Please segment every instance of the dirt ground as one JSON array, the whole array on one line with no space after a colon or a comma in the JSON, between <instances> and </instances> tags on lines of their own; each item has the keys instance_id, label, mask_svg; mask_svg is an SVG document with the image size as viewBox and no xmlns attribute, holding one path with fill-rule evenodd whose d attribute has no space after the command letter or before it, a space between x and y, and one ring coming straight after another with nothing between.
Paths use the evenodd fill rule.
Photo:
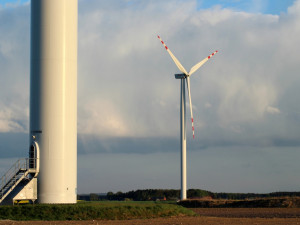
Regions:
<instances>
[{"instance_id":1,"label":"dirt ground","mask_svg":"<svg viewBox=\"0 0 300 225\"><path fill-rule=\"evenodd\" d=\"M194 209L191 209L194 211L198 214L202 216L216 217L237 218L299 218L300 220L300 208L198 208Z\"/></svg>"},{"instance_id":2,"label":"dirt ground","mask_svg":"<svg viewBox=\"0 0 300 225\"><path fill-rule=\"evenodd\" d=\"M262 225L281 225L300 224L300 208L235 208L237 209L229 208L200 208L196 209L192 209L200 216L194 217L183 217L161 218L142 220L113 221L102 221L98 220L86 221L18 221L4 220L0 221L0 225L60 225L58 224L67 225L137 225L196 225L201 224L214 225L218 224L227 225L253 224Z\"/></svg>"}]
</instances>

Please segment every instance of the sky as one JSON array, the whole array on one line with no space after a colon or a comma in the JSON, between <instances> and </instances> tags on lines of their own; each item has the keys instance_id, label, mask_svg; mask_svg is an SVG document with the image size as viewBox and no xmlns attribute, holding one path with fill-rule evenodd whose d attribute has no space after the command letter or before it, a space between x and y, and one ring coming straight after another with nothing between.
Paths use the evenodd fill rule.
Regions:
<instances>
[{"instance_id":1,"label":"sky","mask_svg":"<svg viewBox=\"0 0 300 225\"><path fill-rule=\"evenodd\" d=\"M191 124L187 122L187 188L198 188L216 192L246 192L265 193L279 191L300 191L299 165L300 151L300 105L298 101L300 80L299 72L300 46L298 41L300 34L300 0L275 1L267 0L208 0L151 0L147 1L127 0L101 1L97 0L79 0L78 33L78 193L101 193L153 188L180 189L179 95L180 85L173 75L179 71L157 38L159 34L187 70L216 50L220 51L191 77L191 93L193 105L195 137L193 141ZM4 174L18 158L27 157L29 136L30 18L30 1L0 0L0 174Z\"/></svg>"}]
</instances>

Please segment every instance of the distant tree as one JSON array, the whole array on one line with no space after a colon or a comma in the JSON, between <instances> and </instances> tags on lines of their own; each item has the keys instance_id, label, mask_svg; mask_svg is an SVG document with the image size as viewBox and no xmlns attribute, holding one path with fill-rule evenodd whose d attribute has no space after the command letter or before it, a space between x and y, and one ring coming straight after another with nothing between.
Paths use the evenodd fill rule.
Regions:
<instances>
[{"instance_id":1,"label":"distant tree","mask_svg":"<svg viewBox=\"0 0 300 225\"><path fill-rule=\"evenodd\" d=\"M188 199L189 198L200 198L204 197L209 196L213 197L213 193L211 192L199 189L189 189L187 192Z\"/></svg>"},{"instance_id":2,"label":"distant tree","mask_svg":"<svg viewBox=\"0 0 300 225\"><path fill-rule=\"evenodd\" d=\"M99 194L91 193L90 196L90 201L98 201L99 200L98 195Z\"/></svg>"},{"instance_id":3,"label":"distant tree","mask_svg":"<svg viewBox=\"0 0 300 225\"><path fill-rule=\"evenodd\" d=\"M170 189L148 189L142 190L131 191L124 193L120 191L115 194L112 192L108 192L106 198L109 200L117 200L122 201L126 199L131 199L135 201L140 201L157 200L155 199L166 197L167 200L176 200L180 198L180 190ZM276 192L268 194L243 193L214 193L209 191L198 189L188 189L188 198L199 197L203 197L210 196L215 199L233 199L240 200L238 199L256 198L269 197L292 196L300 196L300 192ZM98 195L98 200L100 197Z\"/></svg>"},{"instance_id":4,"label":"distant tree","mask_svg":"<svg viewBox=\"0 0 300 225\"><path fill-rule=\"evenodd\" d=\"M114 193L110 191L107 193L107 199L110 200L114 200L113 197L114 197Z\"/></svg>"}]
</instances>

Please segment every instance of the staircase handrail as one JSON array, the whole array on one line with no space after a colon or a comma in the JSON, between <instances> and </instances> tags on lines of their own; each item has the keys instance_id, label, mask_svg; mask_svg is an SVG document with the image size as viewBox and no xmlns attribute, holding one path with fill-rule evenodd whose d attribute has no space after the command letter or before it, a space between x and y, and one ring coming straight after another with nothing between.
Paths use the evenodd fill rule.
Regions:
<instances>
[{"instance_id":1,"label":"staircase handrail","mask_svg":"<svg viewBox=\"0 0 300 225\"><path fill-rule=\"evenodd\" d=\"M28 170L29 168L29 159L27 158L22 158L18 160L17 160L9 170L1 177L0 184L0 196L3 196L4 188L11 179L21 170Z\"/></svg>"}]
</instances>

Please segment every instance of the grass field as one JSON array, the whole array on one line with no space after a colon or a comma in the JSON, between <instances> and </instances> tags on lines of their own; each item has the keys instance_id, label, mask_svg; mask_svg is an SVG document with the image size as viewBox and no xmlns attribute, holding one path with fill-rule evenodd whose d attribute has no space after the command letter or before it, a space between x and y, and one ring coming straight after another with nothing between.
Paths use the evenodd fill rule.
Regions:
<instances>
[{"instance_id":1,"label":"grass field","mask_svg":"<svg viewBox=\"0 0 300 225\"><path fill-rule=\"evenodd\" d=\"M196 215L194 212L181 206L179 206L173 202L122 202L102 201L100 202L82 202L72 205L67 204L65 205L55 205L57 204L50 205L46 204L26 205L4 206L0 206L0 220L73 220L90 220L94 219L103 220L117 220L140 219L163 217L179 216L183 215L190 216Z\"/></svg>"}]
</instances>

